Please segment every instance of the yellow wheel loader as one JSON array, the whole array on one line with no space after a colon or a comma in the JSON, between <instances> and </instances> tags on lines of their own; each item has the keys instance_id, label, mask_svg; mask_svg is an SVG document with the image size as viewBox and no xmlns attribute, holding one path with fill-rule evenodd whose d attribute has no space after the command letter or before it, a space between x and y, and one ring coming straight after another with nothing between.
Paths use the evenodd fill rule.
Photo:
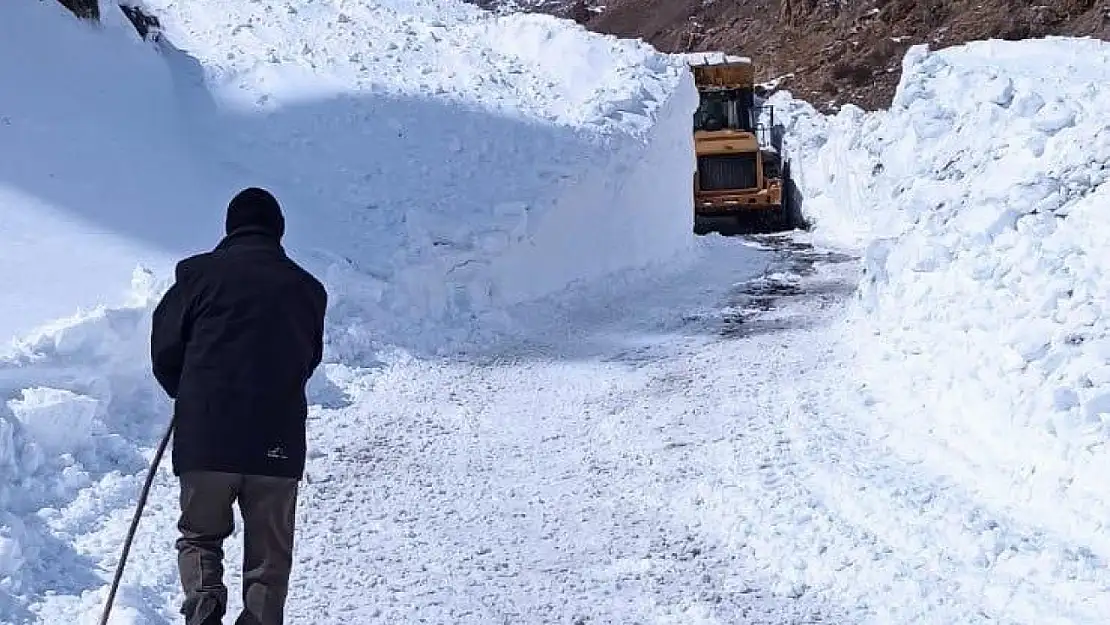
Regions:
<instances>
[{"instance_id":1,"label":"yellow wheel loader","mask_svg":"<svg viewBox=\"0 0 1110 625\"><path fill-rule=\"evenodd\" d=\"M755 106L754 69L750 59L723 55L716 57L691 55L689 63L699 95L699 106L694 116L693 130L697 164L693 182L694 233L743 231L756 224L771 225L777 229L792 229L796 223L788 197L789 165L782 156L782 130L774 124L773 111L770 106ZM769 127L760 123L760 117L766 111Z\"/></svg>"}]
</instances>

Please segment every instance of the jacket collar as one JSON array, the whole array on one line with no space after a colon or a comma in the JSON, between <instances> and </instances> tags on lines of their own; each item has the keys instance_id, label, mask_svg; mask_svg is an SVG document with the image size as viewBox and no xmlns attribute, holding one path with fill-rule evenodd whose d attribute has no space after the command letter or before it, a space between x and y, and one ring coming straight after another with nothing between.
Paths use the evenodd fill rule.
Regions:
<instances>
[{"instance_id":1,"label":"jacket collar","mask_svg":"<svg viewBox=\"0 0 1110 625\"><path fill-rule=\"evenodd\" d=\"M227 235L217 244L216 249L220 250L243 246L256 247L268 247L280 251L284 251L280 239L264 228L253 226L247 226L235 230Z\"/></svg>"}]
</instances>

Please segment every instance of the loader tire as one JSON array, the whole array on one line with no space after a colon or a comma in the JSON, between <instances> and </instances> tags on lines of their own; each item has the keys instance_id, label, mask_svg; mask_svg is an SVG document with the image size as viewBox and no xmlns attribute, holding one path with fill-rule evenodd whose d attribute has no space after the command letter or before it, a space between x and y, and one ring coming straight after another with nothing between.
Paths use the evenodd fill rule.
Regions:
<instances>
[{"instance_id":1,"label":"loader tire","mask_svg":"<svg viewBox=\"0 0 1110 625\"><path fill-rule=\"evenodd\" d=\"M782 204L781 217L784 230L805 229L806 225L797 201L797 191L792 180L789 160L784 160L782 167Z\"/></svg>"}]
</instances>

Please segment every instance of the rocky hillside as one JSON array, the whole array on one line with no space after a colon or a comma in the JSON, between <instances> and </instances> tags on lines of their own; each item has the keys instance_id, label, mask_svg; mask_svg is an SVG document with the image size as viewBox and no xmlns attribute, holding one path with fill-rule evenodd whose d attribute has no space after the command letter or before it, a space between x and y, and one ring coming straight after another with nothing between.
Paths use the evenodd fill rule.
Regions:
<instances>
[{"instance_id":1,"label":"rocky hillside","mask_svg":"<svg viewBox=\"0 0 1110 625\"><path fill-rule=\"evenodd\" d=\"M64 6L78 16L82 18L95 20L99 19L99 5L97 0L57 0Z\"/></svg>"},{"instance_id":2,"label":"rocky hillside","mask_svg":"<svg viewBox=\"0 0 1110 625\"><path fill-rule=\"evenodd\" d=\"M1056 35L1076 35L1110 39L1110 0L802 0L470 0L486 8L504 11L540 11L574 19L595 31L626 37L643 38L665 52L722 51L753 57L757 65L757 80L775 83L827 111L849 102L870 110L887 106L899 78L901 57L912 44L927 43L936 48L987 38L1019 39ZM57 0L82 17L97 19L97 0Z\"/></svg>"},{"instance_id":3,"label":"rocky hillside","mask_svg":"<svg viewBox=\"0 0 1110 625\"><path fill-rule=\"evenodd\" d=\"M927 43L936 48L987 38L1019 39L1055 35L1082 35L1110 39L1110 0L838 0L576 0L560 3L556 0L543 0L531 7L574 19L595 31L645 39L664 51L677 52L715 50L750 56L756 61L760 81L782 80L780 85L827 111L849 101L870 110L888 105L899 76L901 56L911 44Z\"/></svg>"}]
</instances>

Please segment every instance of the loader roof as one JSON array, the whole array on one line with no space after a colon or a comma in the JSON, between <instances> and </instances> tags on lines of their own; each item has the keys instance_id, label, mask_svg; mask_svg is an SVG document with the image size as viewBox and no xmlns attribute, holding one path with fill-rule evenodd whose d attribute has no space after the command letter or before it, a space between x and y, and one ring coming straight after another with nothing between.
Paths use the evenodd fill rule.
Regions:
<instances>
[{"instance_id":1,"label":"loader roof","mask_svg":"<svg viewBox=\"0 0 1110 625\"><path fill-rule=\"evenodd\" d=\"M679 55L689 64L703 64L742 63L753 63L750 57L731 55L721 52L692 52Z\"/></svg>"},{"instance_id":2,"label":"loader roof","mask_svg":"<svg viewBox=\"0 0 1110 625\"><path fill-rule=\"evenodd\" d=\"M695 83L698 88L754 88L754 67L750 58L744 57L728 56L723 55L705 55L699 56L687 55L687 62L695 78Z\"/></svg>"}]
</instances>

